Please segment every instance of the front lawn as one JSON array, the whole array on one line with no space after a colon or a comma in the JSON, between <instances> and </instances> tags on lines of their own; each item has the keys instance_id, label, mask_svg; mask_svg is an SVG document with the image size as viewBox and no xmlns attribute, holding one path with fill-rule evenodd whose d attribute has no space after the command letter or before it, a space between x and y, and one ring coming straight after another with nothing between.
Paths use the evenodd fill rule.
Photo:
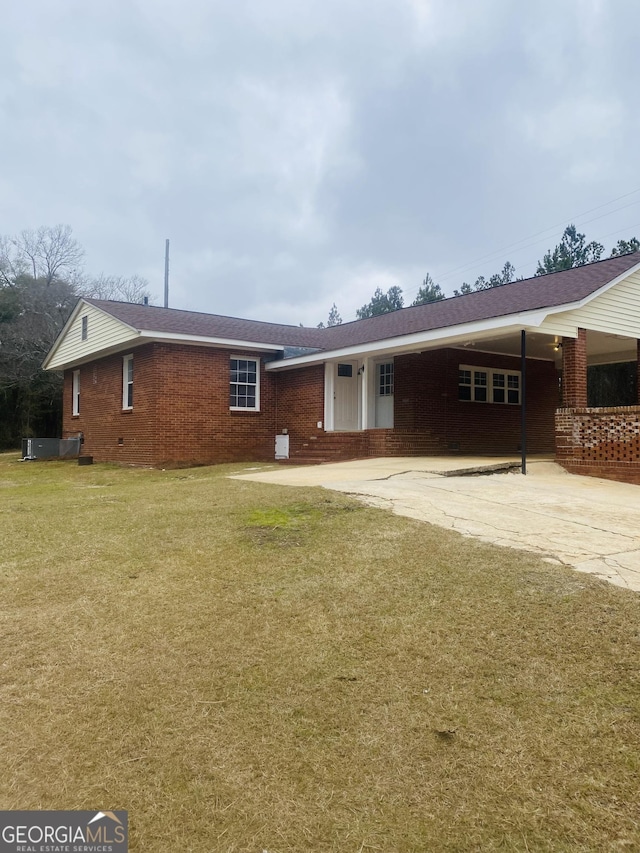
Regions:
<instances>
[{"instance_id":1,"label":"front lawn","mask_svg":"<svg viewBox=\"0 0 640 853\"><path fill-rule=\"evenodd\" d=\"M229 480L226 475L242 465L165 472L63 463L20 463L15 454L0 454L0 732L0 809L128 809L131 850L147 853L286 853L290 851L417 853L421 851L587 851L640 849L638 794L640 783L640 596L519 552L484 545L441 529L366 507L338 493Z\"/></svg>"}]
</instances>

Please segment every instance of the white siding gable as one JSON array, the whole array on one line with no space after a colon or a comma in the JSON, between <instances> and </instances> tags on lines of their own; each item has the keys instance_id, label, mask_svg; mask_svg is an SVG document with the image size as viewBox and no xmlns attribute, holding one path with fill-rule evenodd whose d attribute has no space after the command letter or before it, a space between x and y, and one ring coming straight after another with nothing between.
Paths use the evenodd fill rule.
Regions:
<instances>
[{"instance_id":1,"label":"white siding gable","mask_svg":"<svg viewBox=\"0 0 640 853\"><path fill-rule=\"evenodd\" d=\"M632 338L640 338L640 272L635 272L622 281L614 285L579 308L573 310L551 315L540 327L540 331L546 331L550 333L575 337L577 328L625 336Z\"/></svg>"},{"instance_id":2,"label":"white siding gable","mask_svg":"<svg viewBox=\"0 0 640 853\"><path fill-rule=\"evenodd\" d=\"M46 363L48 369L60 369L73 364L77 364L103 352L120 348L139 337L139 333L127 325L93 306L81 302L78 312L58 341ZM86 317L87 335L85 340L82 339L82 320Z\"/></svg>"}]
</instances>

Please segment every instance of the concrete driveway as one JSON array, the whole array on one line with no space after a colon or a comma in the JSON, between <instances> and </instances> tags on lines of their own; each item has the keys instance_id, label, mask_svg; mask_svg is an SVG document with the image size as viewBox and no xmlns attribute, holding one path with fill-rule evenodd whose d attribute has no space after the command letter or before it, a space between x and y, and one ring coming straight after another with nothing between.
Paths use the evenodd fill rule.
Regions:
<instances>
[{"instance_id":1,"label":"concrete driveway","mask_svg":"<svg viewBox=\"0 0 640 853\"><path fill-rule=\"evenodd\" d=\"M396 513L444 527L494 544L532 551L631 590L640 591L640 487L626 484L568 474L553 462L542 460L529 461L525 477L515 468L519 459L448 458L388 458L262 471L243 474L239 478L296 486L317 485L353 495L370 505L389 509Z\"/></svg>"}]
</instances>

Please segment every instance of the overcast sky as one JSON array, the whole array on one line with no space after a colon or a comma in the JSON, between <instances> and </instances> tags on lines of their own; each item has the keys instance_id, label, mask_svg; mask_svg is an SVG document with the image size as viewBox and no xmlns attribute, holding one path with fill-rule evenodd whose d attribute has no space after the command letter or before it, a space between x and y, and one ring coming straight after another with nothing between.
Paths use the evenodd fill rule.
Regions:
<instances>
[{"instance_id":1,"label":"overcast sky","mask_svg":"<svg viewBox=\"0 0 640 853\"><path fill-rule=\"evenodd\" d=\"M544 251L556 244L569 221L610 249L620 237L640 236L639 112L638 108L640 5L632 0L279 0L111 0L102 4L63 0L5 1L2 11L3 46L0 55L0 235L64 222L84 247L88 272L148 277L158 305L162 303L165 238L171 238L171 307L291 323L317 324L335 303L346 322L378 287L402 286L408 305L428 271L447 293L482 274L491 275L510 259L519 275L530 276Z\"/></svg>"}]
</instances>

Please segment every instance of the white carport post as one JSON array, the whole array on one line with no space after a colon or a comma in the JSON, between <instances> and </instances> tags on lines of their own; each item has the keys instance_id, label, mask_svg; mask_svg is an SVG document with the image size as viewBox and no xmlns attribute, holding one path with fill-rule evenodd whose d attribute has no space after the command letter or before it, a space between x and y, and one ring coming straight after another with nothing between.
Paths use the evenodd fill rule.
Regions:
<instances>
[{"instance_id":1,"label":"white carport post","mask_svg":"<svg viewBox=\"0 0 640 853\"><path fill-rule=\"evenodd\" d=\"M371 358L365 358L360 369L361 387L361 429L365 430L374 424L371 415L369 401L371 398L371 393L373 362Z\"/></svg>"}]
</instances>

